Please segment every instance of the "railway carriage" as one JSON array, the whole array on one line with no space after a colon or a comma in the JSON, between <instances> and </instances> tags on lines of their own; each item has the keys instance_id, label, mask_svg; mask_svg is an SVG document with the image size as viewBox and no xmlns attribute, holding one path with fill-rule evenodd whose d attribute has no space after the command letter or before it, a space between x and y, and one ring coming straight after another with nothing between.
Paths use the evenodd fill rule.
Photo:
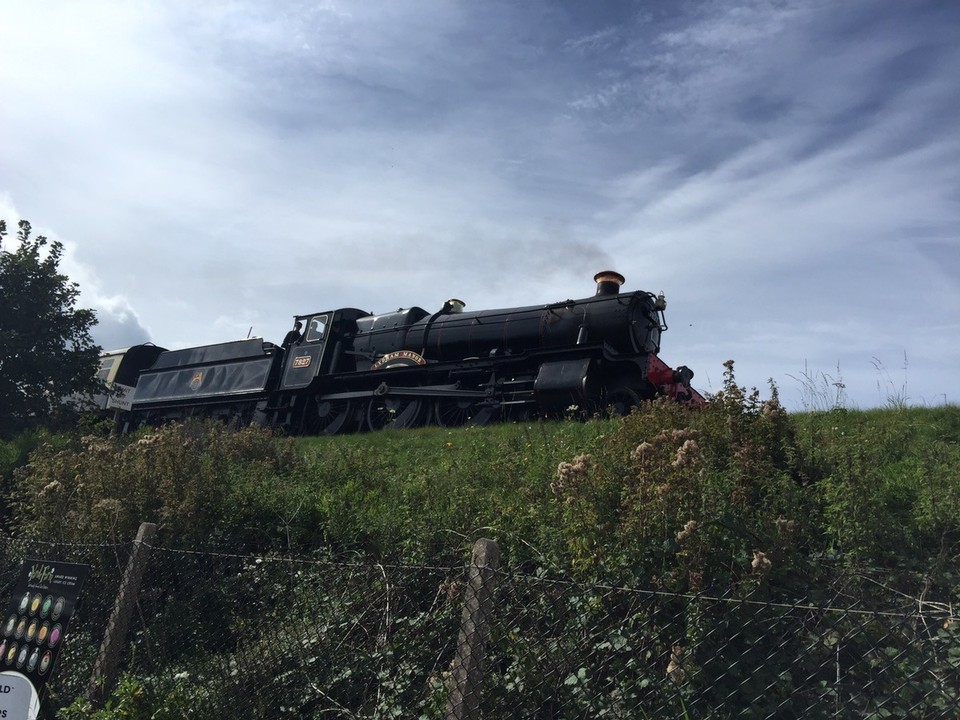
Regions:
<instances>
[{"instance_id":1,"label":"railway carriage","mask_svg":"<svg viewBox=\"0 0 960 720\"><path fill-rule=\"evenodd\" d=\"M65 401L82 411L101 411L109 409L126 410L131 407L131 400L141 372L152 366L167 349L150 343L145 343L101 353L97 379L103 383L104 392L89 397L72 396Z\"/></svg>"}]
</instances>

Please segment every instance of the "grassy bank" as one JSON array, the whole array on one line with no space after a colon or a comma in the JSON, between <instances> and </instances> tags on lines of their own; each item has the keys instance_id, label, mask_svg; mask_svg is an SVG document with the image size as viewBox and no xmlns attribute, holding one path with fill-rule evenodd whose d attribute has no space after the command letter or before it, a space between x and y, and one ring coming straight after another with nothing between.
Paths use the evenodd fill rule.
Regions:
<instances>
[{"instance_id":1,"label":"grassy bank","mask_svg":"<svg viewBox=\"0 0 960 720\"><path fill-rule=\"evenodd\" d=\"M510 562L545 564L574 572L651 576L724 583L753 570L754 559L828 557L851 562L933 568L955 554L960 534L960 408L951 407L787 414L776 400L736 387L730 368L725 386L706 409L694 410L668 403L650 403L628 417L573 421L533 422L453 429L436 428L327 438L279 438L254 427L235 434L215 425L175 425L138 437L116 439L87 437L41 443L7 491L13 530L68 541L98 537L127 541L142 521L159 522L164 543L186 546L222 546L299 554L319 547L417 563L460 551L481 534L498 539Z\"/></svg>"},{"instance_id":2,"label":"grassy bank","mask_svg":"<svg viewBox=\"0 0 960 720\"><path fill-rule=\"evenodd\" d=\"M531 717L561 697L568 717L597 716L600 707L637 716L723 717L710 708L752 708L756 717L817 717L820 710L848 703L901 716L919 707L939 718L955 706L960 693L949 679L960 658L953 604L960 600L960 407L786 413L776 400L736 386L730 367L722 390L700 411L657 401L626 417L507 424L454 430L437 428L326 438L282 438L256 427L234 432L216 424L173 425L132 438L36 436L6 455L8 532L66 543L78 553L99 553L98 541L129 543L142 520L161 525L148 588L141 597L143 634L135 633L126 674L110 708L96 715L67 683L60 690L61 718L184 717L208 705L233 718L224 698L253 676L265 688L251 717L271 717L294 696L299 717L321 717L348 707L359 716L440 717L461 601L459 585L464 559L476 537L491 537L500 545L502 574L491 660L495 670L488 703ZM76 643L72 679L88 677L95 646ZM222 630L197 656L183 640L206 628ZM110 609L113 593L89 588L89 610ZM919 624L905 614L936 606ZM294 629L295 635L278 643L279 628ZM310 616L316 633L304 633L303 617ZM35 446L27 465L20 447ZM297 563L266 556L297 556Z\"/></svg>"}]
</instances>

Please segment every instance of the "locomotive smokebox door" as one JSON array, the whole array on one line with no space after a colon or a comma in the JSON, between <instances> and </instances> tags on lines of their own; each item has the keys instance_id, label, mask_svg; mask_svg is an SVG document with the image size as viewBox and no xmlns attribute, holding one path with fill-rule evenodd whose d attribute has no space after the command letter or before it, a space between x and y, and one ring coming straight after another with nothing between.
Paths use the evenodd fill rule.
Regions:
<instances>
[{"instance_id":1,"label":"locomotive smokebox door","mask_svg":"<svg viewBox=\"0 0 960 720\"><path fill-rule=\"evenodd\" d=\"M551 362L542 364L534 384L534 389L538 403L542 406L551 407L564 407L574 404L579 404L588 399L599 395L599 382L595 380L591 372L592 360L588 358L574 360Z\"/></svg>"}]
</instances>

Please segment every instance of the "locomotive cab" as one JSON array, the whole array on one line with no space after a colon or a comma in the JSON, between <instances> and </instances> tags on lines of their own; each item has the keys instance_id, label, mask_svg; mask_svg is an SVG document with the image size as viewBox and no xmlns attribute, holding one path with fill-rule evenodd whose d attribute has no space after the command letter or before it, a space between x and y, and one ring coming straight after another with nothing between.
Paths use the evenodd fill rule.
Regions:
<instances>
[{"instance_id":1,"label":"locomotive cab","mask_svg":"<svg viewBox=\"0 0 960 720\"><path fill-rule=\"evenodd\" d=\"M330 317L330 313L319 313L314 315L298 316L297 320L304 323L306 330L300 340L292 345L287 351L283 384L284 388L300 388L309 385L315 375L323 356Z\"/></svg>"},{"instance_id":2,"label":"locomotive cab","mask_svg":"<svg viewBox=\"0 0 960 720\"><path fill-rule=\"evenodd\" d=\"M370 315L366 312L353 308L344 308L337 310L313 313L296 316L296 320L302 322L306 329L300 340L289 347L286 354L281 389L301 389L309 386L319 375L354 370L356 363L348 345L357 330L358 321Z\"/></svg>"}]
</instances>

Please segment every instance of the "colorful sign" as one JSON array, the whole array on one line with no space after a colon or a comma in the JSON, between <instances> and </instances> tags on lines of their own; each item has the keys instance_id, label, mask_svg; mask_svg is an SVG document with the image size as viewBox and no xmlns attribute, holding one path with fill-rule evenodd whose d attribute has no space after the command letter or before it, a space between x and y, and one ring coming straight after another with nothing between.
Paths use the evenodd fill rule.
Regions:
<instances>
[{"instance_id":1,"label":"colorful sign","mask_svg":"<svg viewBox=\"0 0 960 720\"><path fill-rule=\"evenodd\" d=\"M48 680L61 649L68 625L74 611L80 591L89 573L90 566L43 560L26 560L23 565L5 616L0 637L0 674L6 671L25 676L37 693Z\"/></svg>"}]
</instances>

